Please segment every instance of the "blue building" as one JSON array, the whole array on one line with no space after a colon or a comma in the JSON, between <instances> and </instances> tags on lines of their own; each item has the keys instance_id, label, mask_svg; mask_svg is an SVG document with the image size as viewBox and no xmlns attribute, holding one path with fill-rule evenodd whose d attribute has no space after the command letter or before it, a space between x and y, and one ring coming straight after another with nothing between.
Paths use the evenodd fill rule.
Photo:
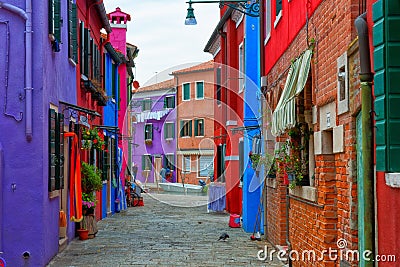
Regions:
<instances>
[{"instance_id":1,"label":"blue building","mask_svg":"<svg viewBox=\"0 0 400 267\"><path fill-rule=\"evenodd\" d=\"M259 18L249 16L245 16L245 33L244 52L243 59L238 59L244 61L245 83L243 112L244 130L243 142L240 153L243 153L243 166L242 191L243 195L242 202L242 211L243 229L247 232L253 232L257 223L256 231L262 232L263 219L263 210L258 211L263 208L259 204L263 202L261 198L263 187L263 179L264 175L263 166L259 166L257 171L254 170L249 157L250 152L254 154L262 154L262 130L261 132L262 108L261 104L262 98L262 94L260 90L260 61Z\"/></svg>"}]
</instances>

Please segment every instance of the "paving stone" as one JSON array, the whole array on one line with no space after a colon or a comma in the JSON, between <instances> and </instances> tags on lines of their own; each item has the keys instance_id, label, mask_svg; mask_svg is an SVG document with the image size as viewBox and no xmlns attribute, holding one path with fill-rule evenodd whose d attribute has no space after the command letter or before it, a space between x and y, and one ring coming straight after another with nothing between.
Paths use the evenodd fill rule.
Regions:
<instances>
[{"instance_id":1,"label":"paving stone","mask_svg":"<svg viewBox=\"0 0 400 267\"><path fill-rule=\"evenodd\" d=\"M229 214L208 212L205 205L198 205L206 203L206 198L199 196L168 195L158 194L149 195L145 194L144 199L145 207L133 207L98 222L99 231L96 238L84 241L74 239L64 251L60 253L50 262L48 266L60 267L67 266L71 267L90 266L118 266L122 267L133 266L200 266L204 267L219 266L283 266L285 265L276 259L272 262L258 261L257 252L265 246L272 248L270 244L263 241L252 241L248 238L252 235L244 232L241 228L228 228ZM223 242L218 240L219 235L224 232L228 233L230 238ZM174 203L173 207L167 203Z\"/></svg>"}]
</instances>

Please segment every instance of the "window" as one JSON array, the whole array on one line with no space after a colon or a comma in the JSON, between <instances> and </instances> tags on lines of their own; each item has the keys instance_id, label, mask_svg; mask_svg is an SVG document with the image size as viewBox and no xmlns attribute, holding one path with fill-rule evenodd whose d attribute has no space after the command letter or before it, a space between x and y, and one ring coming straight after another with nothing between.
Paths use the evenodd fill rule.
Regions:
<instances>
[{"instance_id":1,"label":"window","mask_svg":"<svg viewBox=\"0 0 400 267\"><path fill-rule=\"evenodd\" d=\"M187 137L192 135L192 121L190 120L181 120L180 123L180 137Z\"/></svg>"},{"instance_id":2,"label":"window","mask_svg":"<svg viewBox=\"0 0 400 267\"><path fill-rule=\"evenodd\" d=\"M152 100L150 99L144 99L142 102L142 111L147 111L151 110L152 106Z\"/></svg>"},{"instance_id":3,"label":"window","mask_svg":"<svg viewBox=\"0 0 400 267\"><path fill-rule=\"evenodd\" d=\"M219 105L221 102L221 67L220 67L216 69L216 94L217 104Z\"/></svg>"},{"instance_id":4,"label":"window","mask_svg":"<svg viewBox=\"0 0 400 267\"><path fill-rule=\"evenodd\" d=\"M78 62L77 47L78 46L77 41L77 19L76 4L72 3L74 2L73 0L69 0L68 7L69 8L68 13L68 26L69 34L68 32L69 50L69 58L73 60L74 62Z\"/></svg>"},{"instance_id":5,"label":"window","mask_svg":"<svg viewBox=\"0 0 400 267\"><path fill-rule=\"evenodd\" d=\"M153 138L153 125L151 124L146 124L145 127L145 140L152 140Z\"/></svg>"},{"instance_id":6,"label":"window","mask_svg":"<svg viewBox=\"0 0 400 267\"><path fill-rule=\"evenodd\" d=\"M281 12L282 8L282 0L276 0L276 16L277 18L280 14L279 13Z\"/></svg>"},{"instance_id":7,"label":"window","mask_svg":"<svg viewBox=\"0 0 400 267\"><path fill-rule=\"evenodd\" d=\"M65 188L64 187L64 134L63 136L64 128L64 117L62 113L57 113L55 109L50 109L49 112L49 169L49 179L48 188L49 192Z\"/></svg>"},{"instance_id":8,"label":"window","mask_svg":"<svg viewBox=\"0 0 400 267\"><path fill-rule=\"evenodd\" d=\"M176 136L174 136L175 132L175 126L174 122L166 122L164 125L164 139L172 139Z\"/></svg>"},{"instance_id":9,"label":"window","mask_svg":"<svg viewBox=\"0 0 400 267\"><path fill-rule=\"evenodd\" d=\"M199 157L198 176L201 177L208 177L213 170L213 156L201 156Z\"/></svg>"},{"instance_id":10,"label":"window","mask_svg":"<svg viewBox=\"0 0 400 267\"><path fill-rule=\"evenodd\" d=\"M146 155L142 155L142 170L151 170L152 164L152 156L148 154L144 154Z\"/></svg>"},{"instance_id":11,"label":"window","mask_svg":"<svg viewBox=\"0 0 400 267\"><path fill-rule=\"evenodd\" d=\"M184 156L183 159L183 171L186 172L191 172L191 161L190 156Z\"/></svg>"},{"instance_id":12,"label":"window","mask_svg":"<svg viewBox=\"0 0 400 267\"><path fill-rule=\"evenodd\" d=\"M244 75L245 69L245 59L244 46L244 42L242 42L239 46L239 70L238 79L239 89L239 93L243 92L245 84L245 73Z\"/></svg>"},{"instance_id":13,"label":"window","mask_svg":"<svg viewBox=\"0 0 400 267\"><path fill-rule=\"evenodd\" d=\"M204 82L202 81L200 82L196 82L196 99L204 99Z\"/></svg>"},{"instance_id":14,"label":"window","mask_svg":"<svg viewBox=\"0 0 400 267\"><path fill-rule=\"evenodd\" d=\"M81 73L85 75L87 77L89 77L89 68L90 60L89 56L90 52L90 30L84 27L84 21L80 22L80 47L81 51L80 58L80 63Z\"/></svg>"},{"instance_id":15,"label":"window","mask_svg":"<svg viewBox=\"0 0 400 267\"><path fill-rule=\"evenodd\" d=\"M164 155L164 162L163 164L164 168L168 168L167 167L171 170L174 170L175 168L175 155L173 154L168 154Z\"/></svg>"},{"instance_id":16,"label":"window","mask_svg":"<svg viewBox=\"0 0 400 267\"><path fill-rule=\"evenodd\" d=\"M342 114L348 111L349 109L349 104L348 97L349 93L348 86L348 71L347 52L344 53L344 54L340 56L337 60L337 73L338 77L337 80L338 80L337 85L337 93L338 105L337 109L338 111L338 115Z\"/></svg>"},{"instance_id":17,"label":"window","mask_svg":"<svg viewBox=\"0 0 400 267\"><path fill-rule=\"evenodd\" d=\"M182 100L185 101L189 101L190 99L190 83L186 83L182 85Z\"/></svg>"},{"instance_id":18,"label":"window","mask_svg":"<svg viewBox=\"0 0 400 267\"><path fill-rule=\"evenodd\" d=\"M194 122L194 132L195 136L204 136L204 119L195 119Z\"/></svg>"},{"instance_id":19,"label":"window","mask_svg":"<svg viewBox=\"0 0 400 267\"><path fill-rule=\"evenodd\" d=\"M60 52L59 45L57 46L54 45L56 43L60 44L61 42L61 0L50 0L49 3L49 10L48 14L49 26L49 33L54 39L52 40L53 44L53 49L56 52Z\"/></svg>"},{"instance_id":20,"label":"window","mask_svg":"<svg viewBox=\"0 0 400 267\"><path fill-rule=\"evenodd\" d=\"M164 108L175 108L175 96L168 96L164 98Z\"/></svg>"}]
</instances>

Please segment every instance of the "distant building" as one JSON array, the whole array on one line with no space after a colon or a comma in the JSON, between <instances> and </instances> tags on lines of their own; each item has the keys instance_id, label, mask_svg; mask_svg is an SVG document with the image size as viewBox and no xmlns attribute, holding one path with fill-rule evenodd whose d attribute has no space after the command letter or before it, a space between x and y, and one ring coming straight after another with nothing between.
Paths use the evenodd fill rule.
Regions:
<instances>
[{"instance_id":1,"label":"distant building","mask_svg":"<svg viewBox=\"0 0 400 267\"><path fill-rule=\"evenodd\" d=\"M176 161L178 182L182 182L182 178L185 183L198 184L200 179L205 181L210 175L213 175L214 143L213 137L214 133L214 61L209 61L189 68L179 70L172 73L177 89L176 93L177 103L176 111L177 121L177 163Z\"/></svg>"},{"instance_id":2,"label":"distant building","mask_svg":"<svg viewBox=\"0 0 400 267\"><path fill-rule=\"evenodd\" d=\"M172 172L171 183L176 181L175 155L176 147L176 95L174 80L172 79L166 81L145 87L140 88L133 94L130 105L131 109L132 133L131 145L132 153L131 163L138 166L137 179L144 183L155 183L157 180L161 182L159 175L162 167L169 167Z\"/></svg>"}]
</instances>

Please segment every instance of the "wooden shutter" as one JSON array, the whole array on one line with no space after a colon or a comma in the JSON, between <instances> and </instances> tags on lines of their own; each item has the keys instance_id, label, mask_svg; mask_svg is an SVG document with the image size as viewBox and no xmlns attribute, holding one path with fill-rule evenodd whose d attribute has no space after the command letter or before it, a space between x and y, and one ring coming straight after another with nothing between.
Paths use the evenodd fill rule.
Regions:
<instances>
[{"instance_id":1,"label":"wooden shutter","mask_svg":"<svg viewBox=\"0 0 400 267\"><path fill-rule=\"evenodd\" d=\"M64 136L63 132L64 124L64 118L63 114L58 114L54 109L50 109L49 112L49 176L48 189L51 193L51 191L58 190L64 188Z\"/></svg>"},{"instance_id":2,"label":"wooden shutter","mask_svg":"<svg viewBox=\"0 0 400 267\"><path fill-rule=\"evenodd\" d=\"M171 126L171 133L172 131L171 136L173 138L175 138L175 123L172 123Z\"/></svg>"},{"instance_id":3,"label":"wooden shutter","mask_svg":"<svg viewBox=\"0 0 400 267\"><path fill-rule=\"evenodd\" d=\"M56 164L57 160L56 155L56 128L57 122L56 124L57 118L56 112L54 109L50 109L49 112L49 176L48 191L50 192L55 190L56 168Z\"/></svg>"},{"instance_id":4,"label":"wooden shutter","mask_svg":"<svg viewBox=\"0 0 400 267\"><path fill-rule=\"evenodd\" d=\"M142 170L143 170L147 169L145 167L145 161L146 163L145 158L147 156L143 155L142 155Z\"/></svg>"},{"instance_id":5,"label":"wooden shutter","mask_svg":"<svg viewBox=\"0 0 400 267\"><path fill-rule=\"evenodd\" d=\"M150 124L150 139L153 140L153 126L154 125Z\"/></svg>"},{"instance_id":6,"label":"wooden shutter","mask_svg":"<svg viewBox=\"0 0 400 267\"><path fill-rule=\"evenodd\" d=\"M179 136L182 137L183 137L183 132L184 122L182 119L180 122L180 132Z\"/></svg>"},{"instance_id":7,"label":"wooden shutter","mask_svg":"<svg viewBox=\"0 0 400 267\"><path fill-rule=\"evenodd\" d=\"M278 16L280 11L282 10L282 0L276 0L276 16Z\"/></svg>"},{"instance_id":8,"label":"wooden shutter","mask_svg":"<svg viewBox=\"0 0 400 267\"><path fill-rule=\"evenodd\" d=\"M77 15L76 4L72 4L72 49L73 55L72 59L76 62L78 61L78 46L77 27Z\"/></svg>"},{"instance_id":9,"label":"wooden shutter","mask_svg":"<svg viewBox=\"0 0 400 267\"><path fill-rule=\"evenodd\" d=\"M57 139L58 137L58 165L56 170L58 170L58 174L56 178L56 190L63 189L64 187L64 116L62 113L58 113L57 120L57 127L58 131L56 137Z\"/></svg>"},{"instance_id":10,"label":"wooden shutter","mask_svg":"<svg viewBox=\"0 0 400 267\"><path fill-rule=\"evenodd\" d=\"M84 23L82 20L80 23L80 43L80 68L82 74L84 70L85 60L85 32Z\"/></svg>"},{"instance_id":11,"label":"wooden shutter","mask_svg":"<svg viewBox=\"0 0 400 267\"><path fill-rule=\"evenodd\" d=\"M192 121L190 120L186 122L189 124L189 136L192 136Z\"/></svg>"},{"instance_id":12,"label":"wooden shutter","mask_svg":"<svg viewBox=\"0 0 400 267\"><path fill-rule=\"evenodd\" d=\"M164 106L162 107L167 108L168 106L168 100L167 102L168 98L166 97L164 97Z\"/></svg>"},{"instance_id":13,"label":"wooden shutter","mask_svg":"<svg viewBox=\"0 0 400 267\"><path fill-rule=\"evenodd\" d=\"M60 0L55 0L54 3L54 35L55 39L61 42L61 5Z\"/></svg>"},{"instance_id":14,"label":"wooden shutter","mask_svg":"<svg viewBox=\"0 0 400 267\"><path fill-rule=\"evenodd\" d=\"M89 77L89 52L90 46L90 31L86 28L84 28L84 36L83 40L84 46L84 59L83 70L83 74L88 77Z\"/></svg>"}]
</instances>

